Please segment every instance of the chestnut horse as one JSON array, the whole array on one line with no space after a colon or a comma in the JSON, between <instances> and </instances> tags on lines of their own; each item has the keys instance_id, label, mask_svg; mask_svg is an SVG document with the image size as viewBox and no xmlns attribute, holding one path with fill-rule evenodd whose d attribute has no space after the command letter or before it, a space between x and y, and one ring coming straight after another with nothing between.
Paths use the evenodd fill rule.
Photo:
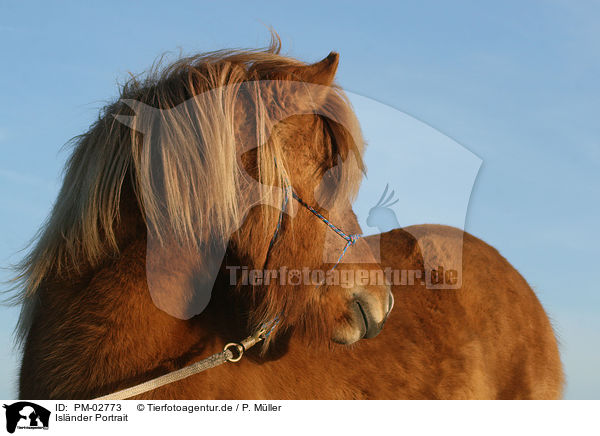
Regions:
<instances>
[{"instance_id":1,"label":"chestnut horse","mask_svg":"<svg viewBox=\"0 0 600 436\"><path fill-rule=\"evenodd\" d=\"M240 362L225 364L136 397L159 399L342 399L559 398L562 391L562 371L557 345L549 320L529 285L495 249L461 230L440 226L422 226L388 232L379 237L380 260L373 257L373 237L347 241L334 235L327 223L332 223L346 235L361 233L350 205L365 171L361 159L363 144L358 123L342 90L333 83L339 57L334 52L318 63L308 65L279 54L279 42L264 51L222 51L186 58L141 80L134 79L123 88L119 101L107 107L89 131L77 139L66 170L64 182L50 217L27 258L20 265L19 281L22 310L19 327L23 349L19 397L33 399L90 399L123 389L178 369L221 351L226 343L246 337L266 321L279 320L261 346L251 348ZM459 289L431 290L419 282L391 286L382 282L343 286L339 283L245 283L239 277L231 284L232 265L260 269L312 270L379 273L385 269L423 270L423 246L450 257L445 245L462 240L462 284ZM156 305L149 288L150 247L158 247L161 256L154 266L171 302L190 301L189 288L210 267L203 255L215 242L226 247L207 308L190 318L174 316ZM169 149L161 151L159 171L150 174L148 133L117 121L137 116L131 102L160 110L170 135ZM259 184L259 201L245 212L237 206L248 192L237 177L238 165ZM169 119L168 110L212 90L211 103L176 119ZM309 95L286 83L314 84L318 89ZM323 253L345 254L344 261L333 264L324 260ZM328 192L327 208L317 193ZM246 151L236 158L240 141Z\"/></svg>"}]
</instances>

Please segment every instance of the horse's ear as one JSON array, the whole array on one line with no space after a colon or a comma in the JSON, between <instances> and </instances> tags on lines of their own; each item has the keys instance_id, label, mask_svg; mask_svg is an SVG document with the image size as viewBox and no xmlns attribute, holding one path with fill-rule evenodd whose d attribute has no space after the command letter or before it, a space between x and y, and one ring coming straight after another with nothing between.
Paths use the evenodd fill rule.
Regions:
<instances>
[{"instance_id":1,"label":"horse's ear","mask_svg":"<svg viewBox=\"0 0 600 436\"><path fill-rule=\"evenodd\" d=\"M313 64L293 67L290 72L293 78L299 81L321 85L330 86L333 82L337 69L339 61L339 54L335 52L331 52L325 59Z\"/></svg>"},{"instance_id":2,"label":"horse's ear","mask_svg":"<svg viewBox=\"0 0 600 436\"><path fill-rule=\"evenodd\" d=\"M273 119L278 121L293 115L307 113L312 113L324 104L330 92L339 61L339 55L332 51L326 58L313 64L305 65L292 65L274 69L262 76L265 81L263 91L269 100L278 102L271 105Z\"/></svg>"}]
</instances>

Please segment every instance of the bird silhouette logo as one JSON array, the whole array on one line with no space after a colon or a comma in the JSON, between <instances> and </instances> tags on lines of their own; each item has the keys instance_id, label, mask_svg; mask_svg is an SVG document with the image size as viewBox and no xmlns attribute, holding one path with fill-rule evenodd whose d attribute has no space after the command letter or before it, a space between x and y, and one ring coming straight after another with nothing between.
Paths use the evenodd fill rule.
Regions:
<instances>
[{"instance_id":1,"label":"bird silhouette logo","mask_svg":"<svg viewBox=\"0 0 600 436\"><path fill-rule=\"evenodd\" d=\"M397 219L396 214L391 207L399 201L399 199L394 199L395 193L393 189L388 195L389 184L387 184L382 195L376 205L370 209L366 224L370 227L376 227L381 234L400 227L400 225Z\"/></svg>"}]
</instances>

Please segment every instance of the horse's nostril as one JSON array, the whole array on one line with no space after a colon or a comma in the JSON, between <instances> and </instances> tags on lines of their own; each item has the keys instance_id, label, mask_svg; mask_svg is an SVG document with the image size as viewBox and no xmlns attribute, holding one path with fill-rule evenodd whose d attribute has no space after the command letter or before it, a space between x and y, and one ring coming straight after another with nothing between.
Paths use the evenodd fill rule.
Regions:
<instances>
[{"instance_id":1,"label":"horse's nostril","mask_svg":"<svg viewBox=\"0 0 600 436\"><path fill-rule=\"evenodd\" d=\"M357 311L360 316L360 318L364 324L364 330L362 336L362 338L366 336L369 330L369 325L370 325L368 317L364 307L363 306L357 298L355 301L354 299L354 304L357 309Z\"/></svg>"},{"instance_id":2,"label":"horse's nostril","mask_svg":"<svg viewBox=\"0 0 600 436\"><path fill-rule=\"evenodd\" d=\"M373 292L362 289L353 293L352 298L349 303L353 313L352 317L355 334L359 334L358 338L372 338L378 335L382 329L394 304L394 298L388 287L387 300L384 295L378 295Z\"/></svg>"},{"instance_id":3,"label":"horse's nostril","mask_svg":"<svg viewBox=\"0 0 600 436\"><path fill-rule=\"evenodd\" d=\"M381 312L379 312L379 317L376 315L377 311L373 312L374 309L368 299L359 297L354 300L354 304L360 316L362 323L364 323L364 331L363 338L373 338L380 332L383 322L381 319Z\"/></svg>"}]
</instances>

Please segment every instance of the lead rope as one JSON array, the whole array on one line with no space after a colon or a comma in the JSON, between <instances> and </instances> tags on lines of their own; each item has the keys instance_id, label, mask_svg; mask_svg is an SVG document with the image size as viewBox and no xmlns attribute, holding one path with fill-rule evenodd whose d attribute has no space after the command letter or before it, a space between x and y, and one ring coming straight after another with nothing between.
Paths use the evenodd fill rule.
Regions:
<instances>
[{"instance_id":1,"label":"lead rope","mask_svg":"<svg viewBox=\"0 0 600 436\"><path fill-rule=\"evenodd\" d=\"M122 390L103 396L95 398L95 400L124 400L150 391L171 383L176 382L220 365L226 362L236 362L240 360L245 352L261 341L267 338L278 321L278 317L271 322L263 324L256 334L252 335L237 343L228 343L224 348L222 352L214 354L207 358L185 367L126 389Z\"/></svg>"},{"instance_id":2,"label":"lead rope","mask_svg":"<svg viewBox=\"0 0 600 436\"><path fill-rule=\"evenodd\" d=\"M263 340L267 339L279 323L281 315L277 315L273 320L262 324L261 328L254 334L237 343L233 342L226 344L222 352L214 354L207 358L180 369L158 377L132 387L103 396L95 398L95 400L124 400L181 380L228 362L238 362L246 351ZM347 241L340 256L335 264L330 270L335 269L342 259L349 247L354 245L361 235L357 234L347 234L332 223L316 210L306 203L292 190L292 196L304 207L321 220L341 237ZM265 263L278 235L283 219L283 214L287 206L290 185L286 182L284 186L284 198L276 229L270 243Z\"/></svg>"}]
</instances>

